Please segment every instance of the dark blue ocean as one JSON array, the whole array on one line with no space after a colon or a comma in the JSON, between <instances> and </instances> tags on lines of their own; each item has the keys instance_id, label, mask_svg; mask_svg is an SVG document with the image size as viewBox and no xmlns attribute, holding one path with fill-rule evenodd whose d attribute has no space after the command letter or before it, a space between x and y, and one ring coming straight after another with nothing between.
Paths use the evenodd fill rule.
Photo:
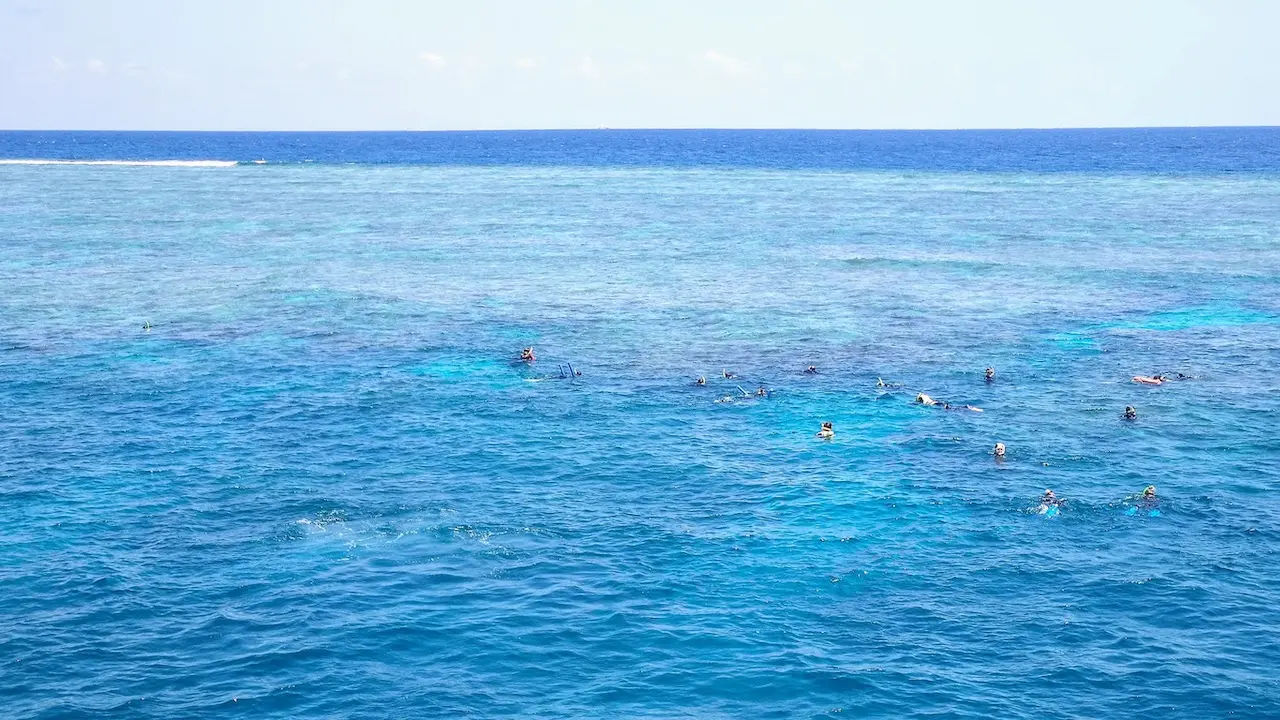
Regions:
<instances>
[{"instance_id":1,"label":"dark blue ocean","mask_svg":"<svg viewBox=\"0 0 1280 720\"><path fill-rule=\"evenodd\" d=\"M1267 718L1280 716L1280 577L1270 565L1280 550L1280 128L985 132L623 131L451 133L0 133L0 715L7 718L741 718ZM1130 378L1159 373L1187 376L1152 387ZM1039 512L1046 488L1064 500L1055 514ZM954 409L913 402L922 391ZM1154 484L1154 503L1133 497Z\"/></svg>"}]
</instances>

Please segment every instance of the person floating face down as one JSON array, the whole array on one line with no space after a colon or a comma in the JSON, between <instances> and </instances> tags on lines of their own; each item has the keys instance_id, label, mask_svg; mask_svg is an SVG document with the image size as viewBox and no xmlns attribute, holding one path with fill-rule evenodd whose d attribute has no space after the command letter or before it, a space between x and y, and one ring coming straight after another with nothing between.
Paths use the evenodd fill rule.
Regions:
<instances>
[{"instance_id":1,"label":"person floating face down","mask_svg":"<svg viewBox=\"0 0 1280 720\"><path fill-rule=\"evenodd\" d=\"M914 402L927 406L936 406L939 402L924 393L918 393Z\"/></svg>"},{"instance_id":2,"label":"person floating face down","mask_svg":"<svg viewBox=\"0 0 1280 720\"><path fill-rule=\"evenodd\" d=\"M1156 487L1153 485L1148 485L1143 491L1140 497L1140 503L1145 508L1153 508L1158 505L1158 500L1156 492Z\"/></svg>"},{"instance_id":3,"label":"person floating face down","mask_svg":"<svg viewBox=\"0 0 1280 720\"><path fill-rule=\"evenodd\" d=\"M520 360L529 364L537 360L532 345L522 350Z\"/></svg>"},{"instance_id":4,"label":"person floating face down","mask_svg":"<svg viewBox=\"0 0 1280 720\"><path fill-rule=\"evenodd\" d=\"M820 429L817 434L817 437L824 439L829 439L834 437L833 422L823 422Z\"/></svg>"},{"instance_id":5,"label":"person floating face down","mask_svg":"<svg viewBox=\"0 0 1280 720\"><path fill-rule=\"evenodd\" d=\"M985 378L986 382L991 382L994 380L995 374L994 368L988 366L985 370Z\"/></svg>"}]
</instances>

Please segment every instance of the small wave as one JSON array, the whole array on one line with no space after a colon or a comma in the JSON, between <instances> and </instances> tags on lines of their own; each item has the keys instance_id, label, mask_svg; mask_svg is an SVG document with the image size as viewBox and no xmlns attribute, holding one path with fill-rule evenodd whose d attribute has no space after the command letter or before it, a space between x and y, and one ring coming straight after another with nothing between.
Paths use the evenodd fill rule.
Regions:
<instances>
[{"instance_id":1,"label":"small wave","mask_svg":"<svg viewBox=\"0 0 1280 720\"><path fill-rule=\"evenodd\" d=\"M0 159L0 165L80 165L103 166L135 166L168 167L225 168L238 165L237 161L211 160L76 160L54 159Z\"/></svg>"},{"instance_id":2,"label":"small wave","mask_svg":"<svg viewBox=\"0 0 1280 720\"><path fill-rule=\"evenodd\" d=\"M946 257L925 257L907 258L883 256L856 256L838 259L846 265L853 267L879 267L902 268L942 267L965 268L976 270L987 270L1001 268L1005 263L968 258Z\"/></svg>"}]
</instances>

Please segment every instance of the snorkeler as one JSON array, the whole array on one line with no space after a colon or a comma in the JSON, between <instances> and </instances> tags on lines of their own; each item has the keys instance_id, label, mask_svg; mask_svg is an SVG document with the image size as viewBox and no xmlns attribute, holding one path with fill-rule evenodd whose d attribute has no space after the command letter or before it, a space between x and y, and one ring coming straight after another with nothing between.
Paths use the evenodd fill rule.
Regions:
<instances>
[{"instance_id":1,"label":"snorkeler","mask_svg":"<svg viewBox=\"0 0 1280 720\"><path fill-rule=\"evenodd\" d=\"M520 360L527 363L531 363L536 361L536 357L532 345L523 349L521 353Z\"/></svg>"},{"instance_id":2,"label":"snorkeler","mask_svg":"<svg viewBox=\"0 0 1280 720\"><path fill-rule=\"evenodd\" d=\"M1155 485L1148 485L1143 491L1138 500L1138 506L1144 510L1148 511L1151 516L1159 516L1159 507L1160 503L1156 491Z\"/></svg>"},{"instance_id":3,"label":"snorkeler","mask_svg":"<svg viewBox=\"0 0 1280 720\"><path fill-rule=\"evenodd\" d=\"M995 371L993 367L986 367L984 375L986 382L993 382L995 375Z\"/></svg>"},{"instance_id":4,"label":"snorkeler","mask_svg":"<svg viewBox=\"0 0 1280 720\"><path fill-rule=\"evenodd\" d=\"M915 399L916 403L926 406L934 406L938 405L938 401L923 393L918 393Z\"/></svg>"},{"instance_id":5,"label":"snorkeler","mask_svg":"<svg viewBox=\"0 0 1280 720\"><path fill-rule=\"evenodd\" d=\"M1006 449L1004 444L998 441L993 448L993 454L996 458L1001 459L1005 458L1006 453Z\"/></svg>"},{"instance_id":6,"label":"snorkeler","mask_svg":"<svg viewBox=\"0 0 1280 720\"><path fill-rule=\"evenodd\" d=\"M817 434L817 437L824 439L830 439L834 437L833 422L823 422L820 429Z\"/></svg>"},{"instance_id":7,"label":"snorkeler","mask_svg":"<svg viewBox=\"0 0 1280 720\"><path fill-rule=\"evenodd\" d=\"M1053 517L1058 515L1062 506L1065 501L1057 497L1051 489L1046 489L1040 499L1040 504L1038 509L1038 513L1047 517Z\"/></svg>"},{"instance_id":8,"label":"snorkeler","mask_svg":"<svg viewBox=\"0 0 1280 720\"><path fill-rule=\"evenodd\" d=\"M1126 406L1122 417L1126 420L1137 420L1137 414L1136 409L1132 406Z\"/></svg>"},{"instance_id":9,"label":"snorkeler","mask_svg":"<svg viewBox=\"0 0 1280 720\"><path fill-rule=\"evenodd\" d=\"M1159 385L1165 381L1164 377L1160 375L1148 376L1143 376L1139 375L1132 378L1132 381L1140 384Z\"/></svg>"},{"instance_id":10,"label":"snorkeler","mask_svg":"<svg viewBox=\"0 0 1280 720\"><path fill-rule=\"evenodd\" d=\"M726 370L722 370L722 377L725 379L733 379L737 377L736 374Z\"/></svg>"},{"instance_id":11,"label":"snorkeler","mask_svg":"<svg viewBox=\"0 0 1280 720\"><path fill-rule=\"evenodd\" d=\"M698 386L706 386L706 380L705 376L699 376L694 383Z\"/></svg>"},{"instance_id":12,"label":"snorkeler","mask_svg":"<svg viewBox=\"0 0 1280 720\"><path fill-rule=\"evenodd\" d=\"M817 374L818 372L817 368L813 365L809 365L804 371L805 374Z\"/></svg>"},{"instance_id":13,"label":"snorkeler","mask_svg":"<svg viewBox=\"0 0 1280 720\"><path fill-rule=\"evenodd\" d=\"M1158 517L1162 514L1159 508L1160 503L1154 485L1149 485L1143 489L1142 494L1125 497L1125 503L1128 507L1124 514L1132 516L1143 513L1150 517Z\"/></svg>"},{"instance_id":14,"label":"snorkeler","mask_svg":"<svg viewBox=\"0 0 1280 720\"><path fill-rule=\"evenodd\" d=\"M149 332L152 328L152 324L148 321L144 321L142 328L144 332Z\"/></svg>"},{"instance_id":15,"label":"snorkeler","mask_svg":"<svg viewBox=\"0 0 1280 720\"><path fill-rule=\"evenodd\" d=\"M764 386L760 386L754 394L758 397L766 398L769 396L769 392Z\"/></svg>"},{"instance_id":16,"label":"snorkeler","mask_svg":"<svg viewBox=\"0 0 1280 720\"><path fill-rule=\"evenodd\" d=\"M570 379L583 376L581 370L574 368L568 362L562 365L558 365L559 377L562 379Z\"/></svg>"}]
</instances>

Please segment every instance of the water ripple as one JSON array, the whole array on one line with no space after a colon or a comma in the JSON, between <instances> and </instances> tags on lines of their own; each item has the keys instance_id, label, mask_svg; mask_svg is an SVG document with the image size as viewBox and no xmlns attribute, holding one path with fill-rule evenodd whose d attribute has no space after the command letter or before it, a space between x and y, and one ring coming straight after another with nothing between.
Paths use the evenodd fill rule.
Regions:
<instances>
[{"instance_id":1,"label":"water ripple","mask_svg":"<svg viewBox=\"0 0 1280 720\"><path fill-rule=\"evenodd\" d=\"M401 167L1 167L0 314L0 494L10 515L0 542L0 658L12 717L419 716L857 717L1266 716L1280 715L1279 652L1266 641L1280 605L1269 561L1280 543L1275 434L1280 348L1279 182L1270 178L557 168ZM915 392L985 409L981 414L917 406ZM1146 484L1158 485L1160 514L1128 513ZM1132 375L1182 371L1196 379L1142 388ZM1037 512L1045 487L1067 500L1055 518ZM528 344L538 349L536 367L511 362ZM836 425L831 442L813 437L822 420Z\"/></svg>"}]
</instances>

